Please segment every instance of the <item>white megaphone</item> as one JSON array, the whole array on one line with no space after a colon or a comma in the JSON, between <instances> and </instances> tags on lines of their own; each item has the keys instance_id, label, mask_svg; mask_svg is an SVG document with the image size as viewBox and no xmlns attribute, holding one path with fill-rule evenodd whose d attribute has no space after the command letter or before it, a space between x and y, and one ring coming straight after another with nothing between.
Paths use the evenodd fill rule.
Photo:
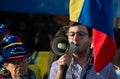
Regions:
<instances>
[{"instance_id":1,"label":"white megaphone","mask_svg":"<svg viewBox=\"0 0 120 79\"><path fill-rule=\"evenodd\" d=\"M67 38L62 36L58 36L54 37L51 41L50 48L51 46L51 51L56 55L60 56L68 52L77 52L78 51L78 47L73 44L74 43L69 43Z\"/></svg>"}]
</instances>

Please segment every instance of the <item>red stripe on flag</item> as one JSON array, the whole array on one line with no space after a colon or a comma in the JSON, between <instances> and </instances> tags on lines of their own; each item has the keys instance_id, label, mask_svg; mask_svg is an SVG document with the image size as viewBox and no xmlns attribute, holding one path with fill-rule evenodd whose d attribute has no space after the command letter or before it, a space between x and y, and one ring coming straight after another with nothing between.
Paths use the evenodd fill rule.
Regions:
<instances>
[{"instance_id":1,"label":"red stripe on flag","mask_svg":"<svg viewBox=\"0 0 120 79\"><path fill-rule=\"evenodd\" d=\"M115 49L116 45L115 47L115 41L112 39L113 38L104 33L97 30L93 29L93 41L94 51L93 49L94 53L94 65L96 72L98 72L107 64L112 60L115 54L116 48Z\"/></svg>"}]
</instances>

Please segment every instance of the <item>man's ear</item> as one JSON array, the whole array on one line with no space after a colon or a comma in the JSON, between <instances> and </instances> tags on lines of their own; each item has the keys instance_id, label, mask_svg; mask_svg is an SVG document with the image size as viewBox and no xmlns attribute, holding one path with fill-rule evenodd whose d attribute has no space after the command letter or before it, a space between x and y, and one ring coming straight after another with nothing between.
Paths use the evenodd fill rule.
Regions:
<instances>
[{"instance_id":1,"label":"man's ear","mask_svg":"<svg viewBox=\"0 0 120 79\"><path fill-rule=\"evenodd\" d=\"M91 43L90 48L93 48L93 37L90 37L90 41Z\"/></svg>"}]
</instances>

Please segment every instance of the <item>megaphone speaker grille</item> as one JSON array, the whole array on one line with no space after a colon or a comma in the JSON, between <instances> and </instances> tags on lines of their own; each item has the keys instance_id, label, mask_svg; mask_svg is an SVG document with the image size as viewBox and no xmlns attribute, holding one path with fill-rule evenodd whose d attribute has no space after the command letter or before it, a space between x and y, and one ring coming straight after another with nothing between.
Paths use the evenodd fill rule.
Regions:
<instances>
[{"instance_id":1,"label":"megaphone speaker grille","mask_svg":"<svg viewBox=\"0 0 120 79\"><path fill-rule=\"evenodd\" d=\"M59 56L63 55L67 50L69 46L67 45L69 45L68 42L67 38L63 37L57 37L53 38L53 39L51 43L51 49L53 52L55 54Z\"/></svg>"}]
</instances>

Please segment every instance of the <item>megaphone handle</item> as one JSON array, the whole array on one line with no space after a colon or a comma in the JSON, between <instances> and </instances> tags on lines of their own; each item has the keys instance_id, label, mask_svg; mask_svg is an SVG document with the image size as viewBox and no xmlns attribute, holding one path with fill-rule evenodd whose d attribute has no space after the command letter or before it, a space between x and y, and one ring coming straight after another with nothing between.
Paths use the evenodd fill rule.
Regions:
<instances>
[{"instance_id":1,"label":"megaphone handle","mask_svg":"<svg viewBox=\"0 0 120 79\"><path fill-rule=\"evenodd\" d=\"M66 78L66 74L68 67L65 63L64 67L62 79L65 79Z\"/></svg>"}]
</instances>

